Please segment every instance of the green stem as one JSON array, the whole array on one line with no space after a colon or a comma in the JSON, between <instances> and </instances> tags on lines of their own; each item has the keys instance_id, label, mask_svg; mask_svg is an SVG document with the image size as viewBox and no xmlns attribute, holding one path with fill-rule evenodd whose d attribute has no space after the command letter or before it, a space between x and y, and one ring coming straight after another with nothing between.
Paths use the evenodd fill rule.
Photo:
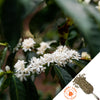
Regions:
<instances>
[{"instance_id":1,"label":"green stem","mask_svg":"<svg viewBox=\"0 0 100 100\"><path fill-rule=\"evenodd\" d=\"M9 44L7 43L0 43L1 46L7 46Z\"/></svg>"}]
</instances>

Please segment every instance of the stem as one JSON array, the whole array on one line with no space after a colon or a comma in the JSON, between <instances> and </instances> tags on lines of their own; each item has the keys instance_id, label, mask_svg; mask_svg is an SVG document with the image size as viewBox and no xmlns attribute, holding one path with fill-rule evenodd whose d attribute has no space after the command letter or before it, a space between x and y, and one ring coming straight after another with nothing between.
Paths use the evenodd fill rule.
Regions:
<instances>
[{"instance_id":1,"label":"stem","mask_svg":"<svg viewBox=\"0 0 100 100\"><path fill-rule=\"evenodd\" d=\"M39 5L34 12L29 15L25 18L23 22L23 26L22 37L25 38L32 37L33 38L34 37L32 33L30 31L29 25L32 18L43 8L44 4L45 3L43 3Z\"/></svg>"},{"instance_id":2,"label":"stem","mask_svg":"<svg viewBox=\"0 0 100 100\"><path fill-rule=\"evenodd\" d=\"M96 94L92 93L97 100L100 100L100 99Z\"/></svg>"},{"instance_id":3,"label":"stem","mask_svg":"<svg viewBox=\"0 0 100 100\"><path fill-rule=\"evenodd\" d=\"M9 44L5 43L0 43L1 46L7 46Z\"/></svg>"}]
</instances>

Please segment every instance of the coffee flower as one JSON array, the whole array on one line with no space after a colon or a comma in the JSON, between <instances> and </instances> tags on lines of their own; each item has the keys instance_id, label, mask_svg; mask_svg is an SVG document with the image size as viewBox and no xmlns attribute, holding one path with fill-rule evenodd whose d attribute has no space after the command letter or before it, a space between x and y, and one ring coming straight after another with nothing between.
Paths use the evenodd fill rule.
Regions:
<instances>
[{"instance_id":1,"label":"coffee flower","mask_svg":"<svg viewBox=\"0 0 100 100\"><path fill-rule=\"evenodd\" d=\"M76 59L79 60L80 59L80 55L77 51L70 49L65 46L59 46L56 51L52 54L53 56L52 55L53 59L53 60L56 64L61 66L66 64L69 63L67 62L72 63L72 59Z\"/></svg>"},{"instance_id":2,"label":"coffee flower","mask_svg":"<svg viewBox=\"0 0 100 100\"><path fill-rule=\"evenodd\" d=\"M26 76L29 74L27 70L26 72L25 66L26 62L23 61L25 60L18 60L16 64L14 66L15 70L16 74L15 72L16 77L20 79L22 82L24 78L26 81Z\"/></svg>"},{"instance_id":3,"label":"coffee flower","mask_svg":"<svg viewBox=\"0 0 100 100\"><path fill-rule=\"evenodd\" d=\"M45 62L40 59L42 58L39 58L33 57L30 62L30 63L27 68L31 69L30 70L30 72L34 73L32 74L37 73L38 74L45 71L46 67L42 66L46 64Z\"/></svg>"},{"instance_id":4,"label":"coffee flower","mask_svg":"<svg viewBox=\"0 0 100 100\"><path fill-rule=\"evenodd\" d=\"M49 42L42 42L41 41L40 46L41 47L37 48L37 54L44 54L44 52L45 52L47 48L51 48L50 45L55 42L57 41L51 41Z\"/></svg>"},{"instance_id":5,"label":"coffee flower","mask_svg":"<svg viewBox=\"0 0 100 100\"><path fill-rule=\"evenodd\" d=\"M26 52L27 51L31 51L32 48L34 48L34 44L37 43L31 38L27 38L29 39L24 39L24 41L22 43L22 49Z\"/></svg>"},{"instance_id":6,"label":"coffee flower","mask_svg":"<svg viewBox=\"0 0 100 100\"><path fill-rule=\"evenodd\" d=\"M24 70L25 68L25 64L24 60L18 60L16 64L15 63L14 67L16 71L17 72L21 70Z\"/></svg>"}]
</instances>

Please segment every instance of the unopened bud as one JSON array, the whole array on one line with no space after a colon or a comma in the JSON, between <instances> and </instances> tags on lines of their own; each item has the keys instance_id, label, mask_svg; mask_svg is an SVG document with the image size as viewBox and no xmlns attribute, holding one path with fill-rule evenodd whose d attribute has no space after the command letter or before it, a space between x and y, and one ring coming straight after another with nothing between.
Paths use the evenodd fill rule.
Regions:
<instances>
[{"instance_id":1,"label":"unopened bud","mask_svg":"<svg viewBox=\"0 0 100 100\"><path fill-rule=\"evenodd\" d=\"M7 65L5 68L6 71L10 71L10 67Z\"/></svg>"}]
</instances>

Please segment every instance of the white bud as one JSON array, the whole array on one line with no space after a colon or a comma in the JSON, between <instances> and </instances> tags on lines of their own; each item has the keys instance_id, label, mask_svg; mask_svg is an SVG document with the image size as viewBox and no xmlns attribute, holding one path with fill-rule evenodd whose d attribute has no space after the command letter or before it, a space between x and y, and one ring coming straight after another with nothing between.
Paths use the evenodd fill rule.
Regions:
<instances>
[{"instance_id":1,"label":"white bud","mask_svg":"<svg viewBox=\"0 0 100 100\"><path fill-rule=\"evenodd\" d=\"M7 65L6 67L5 65L5 70L8 71L10 71L10 67Z\"/></svg>"}]
</instances>

